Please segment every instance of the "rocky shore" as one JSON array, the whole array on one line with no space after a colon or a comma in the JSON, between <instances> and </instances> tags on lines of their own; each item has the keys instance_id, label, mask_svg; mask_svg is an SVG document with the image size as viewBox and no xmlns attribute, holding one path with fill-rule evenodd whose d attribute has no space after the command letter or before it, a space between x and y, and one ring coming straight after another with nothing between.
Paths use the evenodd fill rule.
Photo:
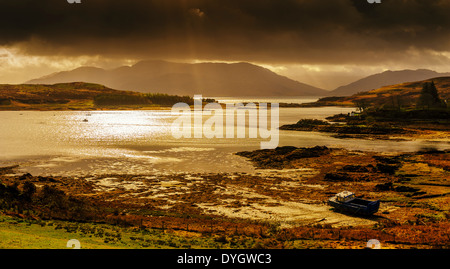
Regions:
<instances>
[{"instance_id":1,"label":"rocky shore","mask_svg":"<svg viewBox=\"0 0 450 269\"><path fill-rule=\"evenodd\" d=\"M401 112L388 110L388 112L367 112L360 114L340 114L332 116L326 118L326 121L311 119L300 119L297 123L280 126L279 130L302 131L308 131L332 133L334 137L341 138L352 138L369 139L392 140L436 139L448 141L450 135L450 126L448 120L448 111L415 111Z\"/></svg>"}]
</instances>

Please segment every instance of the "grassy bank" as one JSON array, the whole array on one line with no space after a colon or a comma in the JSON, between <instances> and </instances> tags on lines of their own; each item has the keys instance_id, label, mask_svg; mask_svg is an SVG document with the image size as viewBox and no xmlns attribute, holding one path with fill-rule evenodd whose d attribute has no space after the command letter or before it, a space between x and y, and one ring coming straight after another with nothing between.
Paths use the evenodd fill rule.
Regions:
<instances>
[{"instance_id":1,"label":"grassy bank","mask_svg":"<svg viewBox=\"0 0 450 269\"><path fill-rule=\"evenodd\" d=\"M0 215L0 248L5 249L67 249L67 242L71 239L75 239L79 241L82 249L139 249L146 248L150 249L193 248L227 248L227 244L208 236L203 236L194 232L190 233L186 232L177 234L156 229L148 229L137 227L131 227L127 228L108 224L75 222L52 220L34 220L26 219L4 215ZM240 247L248 247L246 244Z\"/></svg>"}]
</instances>

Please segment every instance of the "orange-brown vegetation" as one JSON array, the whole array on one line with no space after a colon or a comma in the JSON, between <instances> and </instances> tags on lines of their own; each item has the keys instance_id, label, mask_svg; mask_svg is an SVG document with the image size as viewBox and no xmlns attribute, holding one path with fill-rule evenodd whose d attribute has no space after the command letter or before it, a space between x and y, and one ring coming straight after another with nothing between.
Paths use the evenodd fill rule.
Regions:
<instances>
[{"instance_id":1,"label":"orange-brown vegetation","mask_svg":"<svg viewBox=\"0 0 450 269\"><path fill-rule=\"evenodd\" d=\"M291 156L284 162L273 162L277 169L268 169L270 162L263 162L265 167L254 174L239 173L151 175L95 175L83 178L34 176L27 174L19 176L8 175L15 167L2 169L0 177L2 184L2 211L23 218L61 219L81 221L105 222L117 225L133 226L143 229L159 229L165 232L189 237L213 236L217 241L232 242L237 238L257 240L257 248L363 248L368 239L377 238L385 248L448 248L450 241L450 213L448 151L434 151L388 155L364 152L353 152L341 149L319 148L310 149L314 154L305 149L290 148L278 149L279 154ZM343 190L349 190L364 198L381 200L380 210L373 216L365 219L335 212L325 204L329 197ZM277 159L276 149L245 154L259 163L264 159ZM308 213L297 215L303 210ZM34 193L31 184L36 188Z\"/></svg>"}]
</instances>

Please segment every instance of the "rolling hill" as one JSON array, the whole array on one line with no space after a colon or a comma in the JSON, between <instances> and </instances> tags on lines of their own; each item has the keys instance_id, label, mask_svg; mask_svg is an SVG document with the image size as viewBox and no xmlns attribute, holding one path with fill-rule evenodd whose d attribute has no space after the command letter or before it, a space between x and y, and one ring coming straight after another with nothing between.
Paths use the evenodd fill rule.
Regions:
<instances>
[{"instance_id":1,"label":"rolling hill","mask_svg":"<svg viewBox=\"0 0 450 269\"><path fill-rule=\"evenodd\" d=\"M328 91L299 82L277 74L263 67L247 63L201 63L193 64L162 61L141 61L132 66L125 66L109 70L93 67L82 67L69 71L58 72L44 77L28 81L29 84L46 84L78 82L98 83L116 89L143 92L156 92L180 95L188 95L201 94L205 96L326 96Z\"/></svg>"},{"instance_id":2,"label":"rolling hill","mask_svg":"<svg viewBox=\"0 0 450 269\"><path fill-rule=\"evenodd\" d=\"M419 81L402 83L381 87L377 89L366 92L362 92L351 96L335 97L325 97L314 103L308 104L310 106L327 106L331 105L346 106L355 106L355 104L363 102L369 105L380 107L384 106L389 107L405 107L414 106L417 102L422 88L425 82L434 82L438 91L441 100L448 100L450 97L450 77L438 77Z\"/></svg>"},{"instance_id":3,"label":"rolling hill","mask_svg":"<svg viewBox=\"0 0 450 269\"><path fill-rule=\"evenodd\" d=\"M450 73L439 73L431 70L423 69L416 70L387 71L369 76L344 86L339 87L332 91L328 93L328 96L350 96L357 93L371 90L380 88L384 86L392 85L409 82L419 81L428 79L436 77L441 77L450 76Z\"/></svg>"},{"instance_id":4,"label":"rolling hill","mask_svg":"<svg viewBox=\"0 0 450 269\"><path fill-rule=\"evenodd\" d=\"M99 84L79 82L72 83L46 84L20 84L16 85L4 84L0 84L0 110L92 110L105 108L116 109L129 108L134 109L147 108L151 107L153 109L162 106L170 106L178 102L192 103L192 98L187 96L177 96L161 94L146 94L138 92L115 90Z\"/></svg>"}]
</instances>

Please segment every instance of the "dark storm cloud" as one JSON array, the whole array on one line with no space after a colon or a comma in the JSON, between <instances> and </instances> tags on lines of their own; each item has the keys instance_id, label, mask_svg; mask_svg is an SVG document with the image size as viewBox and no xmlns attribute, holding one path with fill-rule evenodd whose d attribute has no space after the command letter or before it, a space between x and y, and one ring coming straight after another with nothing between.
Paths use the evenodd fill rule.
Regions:
<instances>
[{"instance_id":1,"label":"dark storm cloud","mask_svg":"<svg viewBox=\"0 0 450 269\"><path fill-rule=\"evenodd\" d=\"M65 55L103 55L112 57L165 58L199 58L204 59L320 63L331 63L383 61L387 59L406 60L405 50L413 50L419 53L425 52L434 57L440 52L448 50L450 43L450 0L382 0L382 4L368 4L366 0L151 0L147 1L129 0L82 0L82 4L68 4L66 0L0 0L0 45L17 46L29 54L44 55L60 54Z\"/></svg>"}]
</instances>

